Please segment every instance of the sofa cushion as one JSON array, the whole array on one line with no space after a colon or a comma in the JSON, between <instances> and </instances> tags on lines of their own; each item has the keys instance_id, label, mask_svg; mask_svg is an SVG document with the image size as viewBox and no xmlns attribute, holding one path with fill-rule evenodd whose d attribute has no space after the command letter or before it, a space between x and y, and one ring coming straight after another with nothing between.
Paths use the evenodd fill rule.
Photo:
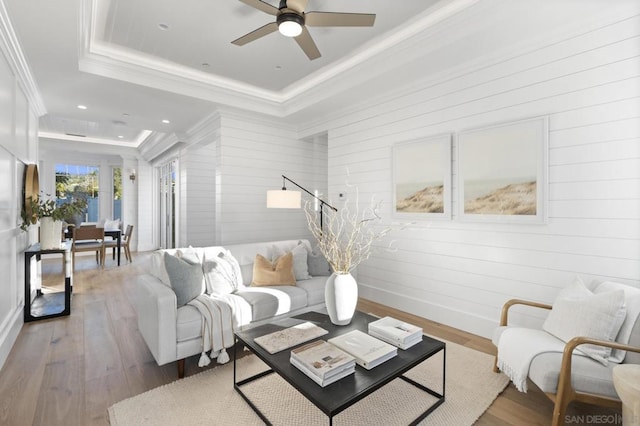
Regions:
<instances>
[{"instance_id":1,"label":"sofa cushion","mask_svg":"<svg viewBox=\"0 0 640 426\"><path fill-rule=\"evenodd\" d=\"M188 253L177 256L166 253L164 255L164 263L172 288L176 295L178 307L183 306L196 297L204 293L205 288L202 267L197 256Z\"/></svg>"},{"instance_id":2,"label":"sofa cushion","mask_svg":"<svg viewBox=\"0 0 640 426\"><path fill-rule=\"evenodd\" d=\"M262 286L258 287L248 287L241 291L238 291L235 295L242 297L251 305L252 311L252 321L257 321L278 315L287 313L291 311L303 308L307 305L307 295L306 291L296 286Z\"/></svg>"},{"instance_id":3,"label":"sofa cushion","mask_svg":"<svg viewBox=\"0 0 640 426\"><path fill-rule=\"evenodd\" d=\"M307 280L299 281L296 284L297 287L301 288L306 291L307 295L307 305L311 306L319 304L324 303L325 299L325 288L327 280L327 276L319 276L317 277L313 277Z\"/></svg>"},{"instance_id":4,"label":"sofa cushion","mask_svg":"<svg viewBox=\"0 0 640 426\"><path fill-rule=\"evenodd\" d=\"M272 262L276 261L276 259L288 253L291 253L293 257L293 269L296 281L306 280L310 278L307 260L308 250L303 244L299 244L291 250L287 251L280 246L274 244L272 251Z\"/></svg>"},{"instance_id":5,"label":"sofa cushion","mask_svg":"<svg viewBox=\"0 0 640 426\"><path fill-rule=\"evenodd\" d=\"M176 326L176 335L178 343L201 337L202 333L202 318L197 308L190 305L185 305L177 309Z\"/></svg>"},{"instance_id":6,"label":"sofa cushion","mask_svg":"<svg viewBox=\"0 0 640 426\"><path fill-rule=\"evenodd\" d=\"M570 286L562 290L554 302L553 307L543 324L543 329L549 333L566 342L577 336L584 336L609 341L614 341L624 320L626 312L624 294L623 290L614 290L595 294L590 291L578 277ZM596 360L606 364L611 353L611 348L594 345L581 345L576 349Z\"/></svg>"},{"instance_id":7,"label":"sofa cushion","mask_svg":"<svg viewBox=\"0 0 640 426\"><path fill-rule=\"evenodd\" d=\"M273 263L258 253L255 259L253 270L252 286L289 285L295 285L296 281L293 269L293 254L291 252L279 257Z\"/></svg>"}]
</instances>

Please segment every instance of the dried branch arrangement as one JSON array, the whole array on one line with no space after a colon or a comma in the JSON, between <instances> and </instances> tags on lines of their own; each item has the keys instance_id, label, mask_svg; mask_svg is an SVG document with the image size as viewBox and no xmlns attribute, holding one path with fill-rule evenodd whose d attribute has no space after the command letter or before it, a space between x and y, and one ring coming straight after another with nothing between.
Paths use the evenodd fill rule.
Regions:
<instances>
[{"instance_id":1,"label":"dried branch arrangement","mask_svg":"<svg viewBox=\"0 0 640 426\"><path fill-rule=\"evenodd\" d=\"M348 202L336 212L322 204L324 220L324 230L320 225L318 212L314 210L312 202L306 202L304 208L309 228L318 243L319 249L327 260L335 273L349 273L359 264L370 257L374 242L389 233L392 228L388 227L379 228L381 218L378 213L381 202L373 200L369 206L360 211L357 189L356 190L356 199L354 203L355 207L351 211Z\"/></svg>"}]
</instances>

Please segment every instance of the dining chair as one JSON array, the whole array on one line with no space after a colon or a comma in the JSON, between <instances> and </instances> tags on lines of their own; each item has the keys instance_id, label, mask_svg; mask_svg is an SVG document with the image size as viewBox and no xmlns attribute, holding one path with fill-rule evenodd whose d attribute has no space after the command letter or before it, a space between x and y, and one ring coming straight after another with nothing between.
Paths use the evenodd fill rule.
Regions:
<instances>
[{"instance_id":1,"label":"dining chair","mask_svg":"<svg viewBox=\"0 0 640 426\"><path fill-rule=\"evenodd\" d=\"M96 262L104 268L105 245L104 244L104 228L98 228L94 226L81 226L73 228L72 248L73 264L75 270L75 256L76 252L96 251Z\"/></svg>"},{"instance_id":2,"label":"dining chair","mask_svg":"<svg viewBox=\"0 0 640 426\"><path fill-rule=\"evenodd\" d=\"M128 261L132 263L132 259L130 249L130 243L133 229L133 225L127 225L125 232L122 237L121 246L124 250L125 256ZM112 256L115 260L115 250L117 250L117 240L114 239L110 240L105 240L105 249L112 248L113 250Z\"/></svg>"}]
</instances>

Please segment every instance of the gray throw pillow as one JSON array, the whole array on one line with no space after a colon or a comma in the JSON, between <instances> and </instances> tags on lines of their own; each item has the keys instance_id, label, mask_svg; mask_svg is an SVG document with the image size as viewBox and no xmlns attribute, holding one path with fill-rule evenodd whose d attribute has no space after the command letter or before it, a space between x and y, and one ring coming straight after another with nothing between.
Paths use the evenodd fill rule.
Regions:
<instances>
[{"instance_id":1,"label":"gray throw pillow","mask_svg":"<svg viewBox=\"0 0 640 426\"><path fill-rule=\"evenodd\" d=\"M177 298L177 307L181 307L198 296L204 293L204 285L202 265L199 263L191 263L182 258L171 255L165 252L164 257L165 267L170 281L171 287L175 293Z\"/></svg>"},{"instance_id":2,"label":"gray throw pillow","mask_svg":"<svg viewBox=\"0 0 640 426\"><path fill-rule=\"evenodd\" d=\"M308 264L308 270L311 276L327 276L331 275L332 271L330 266L326 258L319 252L314 252L308 254L307 260Z\"/></svg>"}]
</instances>

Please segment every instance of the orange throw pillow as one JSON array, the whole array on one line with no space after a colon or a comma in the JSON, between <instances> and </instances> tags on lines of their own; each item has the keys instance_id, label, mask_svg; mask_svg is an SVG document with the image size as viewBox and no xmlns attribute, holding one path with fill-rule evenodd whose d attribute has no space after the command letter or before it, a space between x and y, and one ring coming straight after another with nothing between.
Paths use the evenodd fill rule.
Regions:
<instances>
[{"instance_id":1,"label":"orange throw pillow","mask_svg":"<svg viewBox=\"0 0 640 426\"><path fill-rule=\"evenodd\" d=\"M257 253L253 268L253 273L252 286L288 285L296 285L295 275L293 269L293 254L290 252L277 258L273 263L261 255Z\"/></svg>"}]
</instances>

